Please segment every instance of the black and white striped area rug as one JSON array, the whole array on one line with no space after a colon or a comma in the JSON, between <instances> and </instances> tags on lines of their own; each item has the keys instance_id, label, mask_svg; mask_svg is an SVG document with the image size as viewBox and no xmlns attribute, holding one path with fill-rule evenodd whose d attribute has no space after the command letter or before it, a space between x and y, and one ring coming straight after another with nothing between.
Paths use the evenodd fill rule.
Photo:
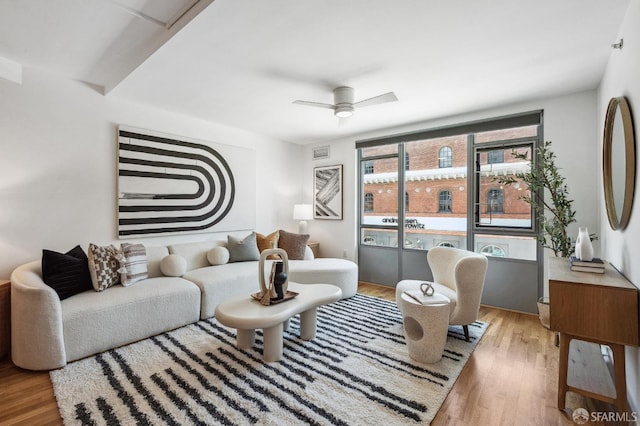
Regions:
<instances>
[{"instance_id":1,"label":"black and white striped area rug","mask_svg":"<svg viewBox=\"0 0 640 426\"><path fill-rule=\"evenodd\" d=\"M395 303L358 294L352 298L319 308L317 336L313 341L300 341L298 317L294 318L286 335L283 361L265 364L261 360L262 334L258 333L254 347L246 352L235 347L235 330L224 327L214 319L205 320L158 336L72 363L62 369L51 372L55 395L65 424L107 425L154 424L184 425L189 424L263 424L268 425L314 424L371 425L426 424L432 420L487 326L479 321L470 326L471 342L465 341L460 327L450 327L444 357L436 364L421 364L409 359L402 331L402 319Z\"/></svg>"}]
</instances>

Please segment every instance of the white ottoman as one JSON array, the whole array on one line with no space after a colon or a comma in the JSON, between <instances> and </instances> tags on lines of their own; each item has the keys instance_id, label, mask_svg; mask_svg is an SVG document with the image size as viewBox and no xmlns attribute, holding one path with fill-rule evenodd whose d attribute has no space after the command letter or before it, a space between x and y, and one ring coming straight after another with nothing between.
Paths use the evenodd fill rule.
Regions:
<instances>
[{"instance_id":1,"label":"white ottoman","mask_svg":"<svg viewBox=\"0 0 640 426\"><path fill-rule=\"evenodd\" d=\"M398 306L403 314L404 333L410 358L422 363L434 363L440 361L443 353L446 342L448 329L450 308L448 299L444 296L441 303L435 304L423 305L406 294L402 293L398 299Z\"/></svg>"}]
</instances>

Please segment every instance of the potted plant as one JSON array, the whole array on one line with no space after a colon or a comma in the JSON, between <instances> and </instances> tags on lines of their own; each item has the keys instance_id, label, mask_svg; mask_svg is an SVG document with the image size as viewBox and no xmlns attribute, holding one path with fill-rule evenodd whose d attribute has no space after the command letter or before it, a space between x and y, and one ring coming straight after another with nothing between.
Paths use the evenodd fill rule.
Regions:
<instances>
[{"instance_id":1,"label":"potted plant","mask_svg":"<svg viewBox=\"0 0 640 426\"><path fill-rule=\"evenodd\" d=\"M524 184L529 193L518 197L533 207L534 214L539 220L541 231L536 237L544 247L551 249L555 256L569 258L575 250L575 240L567 233L567 228L571 223L576 222L575 214L564 177L560 173L555 163L556 157L551 148L552 143L547 141L536 149L536 153L539 167L531 167L526 171L518 172L510 176L497 177L496 179L500 184L509 185L517 183ZM539 298L538 307L541 323L549 329L549 313L548 298ZM533 161L529 156L529 152L519 152L515 150L511 152L515 158L525 161ZM591 239L597 239L596 235L590 234ZM542 196L548 193L548 197Z\"/></svg>"},{"instance_id":2,"label":"potted plant","mask_svg":"<svg viewBox=\"0 0 640 426\"><path fill-rule=\"evenodd\" d=\"M542 232L535 237L543 246L552 250L555 256L564 257L570 257L574 250L574 241L567 231L568 226L576 221L575 217L576 213L572 206L573 200L569 199L569 194L565 179L560 173L555 163L556 156L551 149L552 141L547 141L535 150L540 167L531 167L527 171L517 172L513 175L494 178L502 185L511 185L517 183L524 184L529 193L518 197L533 207L534 214L539 220ZM515 158L525 161L533 161L529 156L530 152L519 152L515 150L511 152ZM542 197L546 192L549 197Z\"/></svg>"}]
</instances>

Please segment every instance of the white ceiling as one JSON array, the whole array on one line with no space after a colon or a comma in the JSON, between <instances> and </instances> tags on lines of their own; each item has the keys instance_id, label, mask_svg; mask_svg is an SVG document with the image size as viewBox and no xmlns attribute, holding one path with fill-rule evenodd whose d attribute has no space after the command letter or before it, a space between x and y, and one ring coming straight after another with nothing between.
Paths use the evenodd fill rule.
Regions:
<instances>
[{"instance_id":1,"label":"white ceiling","mask_svg":"<svg viewBox=\"0 0 640 426\"><path fill-rule=\"evenodd\" d=\"M27 66L47 68L62 75L107 88L107 96L120 97L300 144L315 143L505 104L596 88L602 75L630 0L261 0L221 0L200 2L192 13L170 31L124 10L118 3L167 23L196 0L0 0L0 56ZM352 118L341 122L328 110L291 104L296 99L332 103L332 89L341 85L354 86L356 101L394 90L400 101L358 109Z\"/></svg>"}]
</instances>

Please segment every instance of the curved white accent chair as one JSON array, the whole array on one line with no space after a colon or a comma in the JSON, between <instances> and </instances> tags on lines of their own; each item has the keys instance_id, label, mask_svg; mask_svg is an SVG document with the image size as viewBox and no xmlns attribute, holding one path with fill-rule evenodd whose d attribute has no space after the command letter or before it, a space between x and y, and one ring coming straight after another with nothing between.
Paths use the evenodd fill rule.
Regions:
<instances>
[{"instance_id":1,"label":"curved white accent chair","mask_svg":"<svg viewBox=\"0 0 640 426\"><path fill-rule=\"evenodd\" d=\"M486 256L465 250L446 247L435 247L428 250L427 255L427 261L432 272L435 291L446 296L450 299L450 310L449 325L462 325L467 342L469 338L468 325L477 320L479 309L488 263ZM399 300L403 292L407 290L417 290L424 281L418 280L401 280L396 287L396 301L400 310L402 310Z\"/></svg>"}]
</instances>

